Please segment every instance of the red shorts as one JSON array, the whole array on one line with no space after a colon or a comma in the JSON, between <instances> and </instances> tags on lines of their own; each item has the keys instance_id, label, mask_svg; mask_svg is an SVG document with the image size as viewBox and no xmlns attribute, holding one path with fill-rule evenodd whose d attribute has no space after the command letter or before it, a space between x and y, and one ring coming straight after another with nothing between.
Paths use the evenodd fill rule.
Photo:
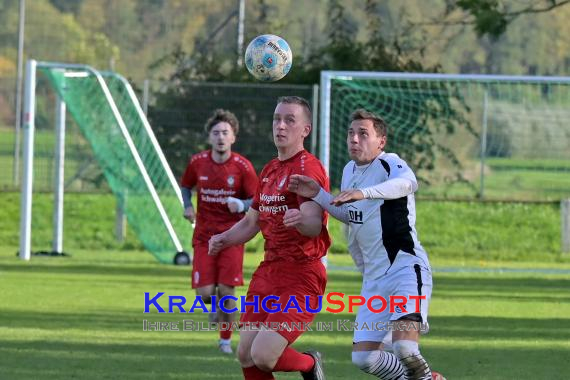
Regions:
<instances>
[{"instance_id":1,"label":"red shorts","mask_svg":"<svg viewBox=\"0 0 570 380\"><path fill-rule=\"evenodd\" d=\"M283 328L274 329L291 344L305 331L299 326L305 326L314 320L317 314L307 311L305 296L309 296L309 307L313 310L318 309L318 297L324 294L327 280L326 269L319 259L310 263L278 262L262 262L253 275L248 289L246 302L254 302L254 296L258 296L259 304L258 312L254 312L254 306L246 306L245 313L241 314L240 323L243 329L256 328L258 322L262 322L268 326L272 327L280 324ZM261 306L261 301L266 297L272 295L280 299L268 303L267 307L275 307L280 304L281 311L274 313L267 312ZM290 308L287 313L282 311L289 302L291 296L294 296L302 312L298 312L295 308Z\"/></svg>"},{"instance_id":2,"label":"red shorts","mask_svg":"<svg viewBox=\"0 0 570 380\"><path fill-rule=\"evenodd\" d=\"M244 245L233 246L223 250L215 256L208 256L208 244L193 245L194 252L193 257L192 280L192 288L195 289L210 285L221 284L234 287L243 285L243 267Z\"/></svg>"}]
</instances>

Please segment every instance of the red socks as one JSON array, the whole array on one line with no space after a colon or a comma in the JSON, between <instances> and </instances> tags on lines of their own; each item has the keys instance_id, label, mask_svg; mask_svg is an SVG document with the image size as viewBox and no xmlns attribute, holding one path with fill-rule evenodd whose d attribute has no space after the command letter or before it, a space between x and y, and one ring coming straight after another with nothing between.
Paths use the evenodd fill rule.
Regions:
<instances>
[{"instance_id":1,"label":"red socks","mask_svg":"<svg viewBox=\"0 0 570 380\"><path fill-rule=\"evenodd\" d=\"M272 373L270 372L266 372L262 371L255 366L252 367L244 368L242 368L242 369L244 377L245 380L275 380Z\"/></svg>"},{"instance_id":2,"label":"red socks","mask_svg":"<svg viewBox=\"0 0 570 380\"><path fill-rule=\"evenodd\" d=\"M294 372L293 371L309 372L314 366L315 362L312 356L305 354L299 352L290 347L286 347L276 364L273 371Z\"/></svg>"},{"instance_id":3,"label":"red socks","mask_svg":"<svg viewBox=\"0 0 570 380\"><path fill-rule=\"evenodd\" d=\"M311 371L315 364L313 357L307 354L301 353L289 347L286 347L281 356L278 360L273 370L273 371L292 372L296 371L307 372ZM273 374L270 372L266 372L261 370L255 366L251 367L243 368L242 369L245 380L274 380Z\"/></svg>"},{"instance_id":4,"label":"red socks","mask_svg":"<svg viewBox=\"0 0 570 380\"><path fill-rule=\"evenodd\" d=\"M232 330L229 328L225 329L220 329L219 333L221 339L225 339L226 340L231 339L232 334Z\"/></svg>"}]
</instances>

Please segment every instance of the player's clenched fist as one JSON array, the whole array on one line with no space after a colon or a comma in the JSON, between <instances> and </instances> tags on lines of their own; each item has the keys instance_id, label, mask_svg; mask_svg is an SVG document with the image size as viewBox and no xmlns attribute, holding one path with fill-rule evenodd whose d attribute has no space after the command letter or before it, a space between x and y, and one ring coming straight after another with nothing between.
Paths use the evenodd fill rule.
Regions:
<instances>
[{"instance_id":1,"label":"player's clenched fist","mask_svg":"<svg viewBox=\"0 0 570 380\"><path fill-rule=\"evenodd\" d=\"M223 235L224 234L218 234L213 236L212 236L209 241L209 248L208 255L213 256L218 254L225 246L226 240Z\"/></svg>"},{"instance_id":2,"label":"player's clenched fist","mask_svg":"<svg viewBox=\"0 0 570 380\"><path fill-rule=\"evenodd\" d=\"M306 198L312 198L316 196L319 192L321 187L313 178L307 176L301 175L291 175L289 179L288 190Z\"/></svg>"},{"instance_id":3,"label":"player's clenched fist","mask_svg":"<svg viewBox=\"0 0 570 380\"><path fill-rule=\"evenodd\" d=\"M184 211L184 215L183 213L184 218L193 223L195 222L195 212L192 206L188 206Z\"/></svg>"},{"instance_id":4,"label":"player's clenched fist","mask_svg":"<svg viewBox=\"0 0 570 380\"><path fill-rule=\"evenodd\" d=\"M287 227L295 227L301 224L302 220L302 215L299 209L288 209L285 213L283 219L283 224Z\"/></svg>"},{"instance_id":5,"label":"player's clenched fist","mask_svg":"<svg viewBox=\"0 0 570 380\"><path fill-rule=\"evenodd\" d=\"M227 198L227 206L230 212L233 213L239 213L244 212L245 206L242 200L230 196L230 197Z\"/></svg>"}]
</instances>

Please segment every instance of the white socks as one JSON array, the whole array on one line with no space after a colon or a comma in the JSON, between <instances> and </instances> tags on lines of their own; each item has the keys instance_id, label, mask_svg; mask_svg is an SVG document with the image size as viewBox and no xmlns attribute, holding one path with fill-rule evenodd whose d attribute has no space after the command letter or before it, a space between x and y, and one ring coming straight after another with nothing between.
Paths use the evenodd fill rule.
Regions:
<instances>
[{"instance_id":1,"label":"white socks","mask_svg":"<svg viewBox=\"0 0 570 380\"><path fill-rule=\"evenodd\" d=\"M406 378L410 380L432 380L431 371L428 364L419 351L419 346L417 342L409 340L400 340L393 343L394 354L399 358L406 371Z\"/></svg>"},{"instance_id":2,"label":"white socks","mask_svg":"<svg viewBox=\"0 0 570 380\"><path fill-rule=\"evenodd\" d=\"M372 351L358 351L352 352L352 362L363 371L384 380L406 380L404 368L397 357L394 354L378 350Z\"/></svg>"}]
</instances>

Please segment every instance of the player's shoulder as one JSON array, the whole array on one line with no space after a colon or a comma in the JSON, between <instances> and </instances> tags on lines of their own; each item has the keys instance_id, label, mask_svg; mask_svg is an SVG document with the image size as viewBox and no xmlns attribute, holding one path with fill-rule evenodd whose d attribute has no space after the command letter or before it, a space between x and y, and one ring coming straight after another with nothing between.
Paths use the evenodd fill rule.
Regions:
<instances>
[{"instance_id":1,"label":"player's shoulder","mask_svg":"<svg viewBox=\"0 0 570 380\"><path fill-rule=\"evenodd\" d=\"M313 169L322 170L324 173L324 167L321 161L314 155L307 151L304 151L299 157L299 164L303 167L309 167Z\"/></svg>"},{"instance_id":2,"label":"player's shoulder","mask_svg":"<svg viewBox=\"0 0 570 380\"><path fill-rule=\"evenodd\" d=\"M207 150L195 154L191 156L190 163L197 163L209 160L210 152L211 151Z\"/></svg>"},{"instance_id":3,"label":"player's shoulder","mask_svg":"<svg viewBox=\"0 0 570 380\"><path fill-rule=\"evenodd\" d=\"M351 172L353 171L356 164L354 160L350 160L344 167L343 169L343 173L347 172Z\"/></svg>"},{"instance_id":4,"label":"player's shoulder","mask_svg":"<svg viewBox=\"0 0 570 380\"><path fill-rule=\"evenodd\" d=\"M280 164L280 161L277 159L279 158L274 158L272 159L264 165L261 171L261 174L265 173L271 170Z\"/></svg>"},{"instance_id":5,"label":"player's shoulder","mask_svg":"<svg viewBox=\"0 0 570 380\"><path fill-rule=\"evenodd\" d=\"M388 161L394 161L403 160L398 154L391 152L383 152L379 157L379 159L382 159Z\"/></svg>"},{"instance_id":6,"label":"player's shoulder","mask_svg":"<svg viewBox=\"0 0 570 380\"><path fill-rule=\"evenodd\" d=\"M238 153L234 152L232 152L230 159L232 163L247 169L253 169L253 164L245 157Z\"/></svg>"},{"instance_id":7,"label":"player's shoulder","mask_svg":"<svg viewBox=\"0 0 570 380\"><path fill-rule=\"evenodd\" d=\"M394 166L398 167L398 165L403 166L407 166L407 165L406 161L401 158L398 154L394 153L390 153L384 152L378 158L379 161L384 165L388 164L390 167Z\"/></svg>"},{"instance_id":8,"label":"player's shoulder","mask_svg":"<svg viewBox=\"0 0 570 380\"><path fill-rule=\"evenodd\" d=\"M413 171L409 166L406 161L394 153L383 153L378 158L381 164L389 177L396 177L407 178L413 181L416 181L415 175Z\"/></svg>"},{"instance_id":9,"label":"player's shoulder","mask_svg":"<svg viewBox=\"0 0 570 380\"><path fill-rule=\"evenodd\" d=\"M276 157L272 159L264 165L264 169L269 168L280 165L280 160Z\"/></svg>"},{"instance_id":10,"label":"player's shoulder","mask_svg":"<svg viewBox=\"0 0 570 380\"><path fill-rule=\"evenodd\" d=\"M250 160L249 160L244 156L236 152L234 152L232 151L231 155L231 159L235 161L237 161L251 164Z\"/></svg>"}]
</instances>

